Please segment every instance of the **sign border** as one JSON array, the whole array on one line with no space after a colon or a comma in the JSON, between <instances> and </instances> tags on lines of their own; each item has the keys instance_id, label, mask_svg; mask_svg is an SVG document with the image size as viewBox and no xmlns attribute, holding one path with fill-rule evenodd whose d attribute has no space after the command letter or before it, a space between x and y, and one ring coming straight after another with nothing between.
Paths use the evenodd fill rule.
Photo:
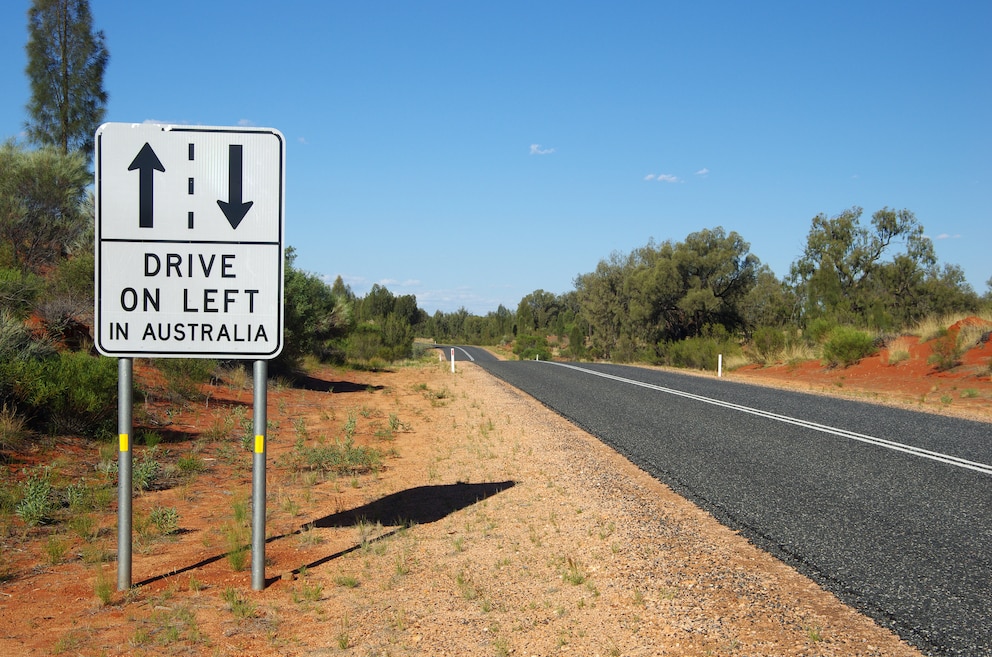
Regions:
<instances>
[{"instance_id":1,"label":"sign border","mask_svg":"<svg viewBox=\"0 0 992 657\"><path fill-rule=\"evenodd\" d=\"M273 128L234 126L194 126L163 124L120 123L105 123L97 129L95 137L94 170L94 240L95 262L94 345L98 352L104 356L122 358L210 358L238 360L264 360L276 358L284 349L285 290L285 138L279 130ZM103 239L102 233L105 226L102 220L103 189L102 166L104 127L112 125L136 127L146 125L157 127L161 132L231 134L268 134L274 136L279 142L278 243L260 242L256 240L237 241L233 240L159 239L136 240L111 238ZM277 293L279 311L276 320L276 343L274 349L267 351L239 351L233 352L214 349L154 349L150 350L118 349L107 349L100 343L104 333L101 327L103 290L103 260L101 256L105 242L125 242L137 244L165 244L272 245L277 246L279 255Z\"/></svg>"}]
</instances>

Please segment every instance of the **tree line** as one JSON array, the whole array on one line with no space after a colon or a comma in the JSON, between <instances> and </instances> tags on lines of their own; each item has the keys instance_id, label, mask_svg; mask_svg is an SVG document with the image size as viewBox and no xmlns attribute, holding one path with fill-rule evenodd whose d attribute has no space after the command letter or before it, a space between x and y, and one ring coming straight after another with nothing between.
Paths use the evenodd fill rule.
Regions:
<instances>
[{"instance_id":1,"label":"tree line","mask_svg":"<svg viewBox=\"0 0 992 657\"><path fill-rule=\"evenodd\" d=\"M615 252L599 262L593 271L576 276L573 290L557 295L539 289L523 298L513 314L504 308L479 318L462 311L434 316L423 332L445 340L479 344L515 341L515 351L522 357L549 357L552 352L551 337L561 356L699 366L714 363L718 351L735 351L757 339L781 344L802 337L815 341L836 326L863 329L880 334L894 334L928 317L977 312L992 305L992 279L984 297L973 291L959 266L938 263L932 242L911 210L882 208L866 219L862 208L852 207L831 218L824 213L813 217L804 249L782 280L763 264L740 234L720 227L693 232L680 241L650 242L626 254Z\"/></svg>"}]
</instances>

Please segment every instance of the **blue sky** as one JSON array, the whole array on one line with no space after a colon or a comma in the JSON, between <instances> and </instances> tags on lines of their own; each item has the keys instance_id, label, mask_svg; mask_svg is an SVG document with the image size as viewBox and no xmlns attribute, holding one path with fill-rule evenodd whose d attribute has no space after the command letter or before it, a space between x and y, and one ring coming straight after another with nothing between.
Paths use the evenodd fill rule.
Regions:
<instances>
[{"instance_id":1,"label":"blue sky","mask_svg":"<svg viewBox=\"0 0 992 657\"><path fill-rule=\"evenodd\" d=\"M812 217L862 206L865 223L881 207L912 210L933 240L941 262L960 265L976 291L983 293L992 274L992 2L467 2L314 2L90 0L96 26L105 32L111 59L104 83L110 94L107 121L266 126L282 130L287 142L286 242L298 250L297 267L334 279L338 274L360 295L379 282L395 294L415 294L422 309L484 314L502 304L514 310L522 297L538 288L561 294L615 250L625 254L653 239L681 241L691 232L719 226L742 235L754 253L781 278L802 252ZM11 0L0 7L0 138L16 137L22 130L29 91L24 72L27 0Z\"/></svg>"}]
</instances>

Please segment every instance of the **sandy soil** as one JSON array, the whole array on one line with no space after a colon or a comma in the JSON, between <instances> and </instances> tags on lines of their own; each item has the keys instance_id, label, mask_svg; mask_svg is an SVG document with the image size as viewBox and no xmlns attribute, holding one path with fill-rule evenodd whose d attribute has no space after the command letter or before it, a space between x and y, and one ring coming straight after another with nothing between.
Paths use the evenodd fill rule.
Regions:
<instances>
[{"instance_id":1,"label":"sandy soil","mask_svg":"<svg viewBox=\"0 0 992 657\"><path fill-rule=\"evenodd\" d=\"M99 529L85 539L63 527L7 527L0 535L5 562L0 590L0 655L589 655L908 656L920 653L711 518L583 432L469 363L452 375L447 364L430 360L384 373L326 370L314 375L307 389L270 385L266 570L266 590L251 592L250 568L237 571L225 545L238 523L235 508L250 499L251 453L242 450L238 430L210 440L203 433L246 408L250 419L251 391L222 383L205 389L210 395L168 418L152 398L142 416L168 422L155 455L166 465L198 453L206 470L134 497L136 527L156 508L174 508L179 514L179 530L168 535L140 534L135 540L132 590L112 593L106 605L97 594L116 583L116 511L95 517ZM972 369L962 368L958 382L926 372L926 391L897 392L896 401L992 418L987 345ZM292 465L299 445L333 444L351 434L355 442L383 452L382 467L371 473L324 476ZM759 377L880 399L894 393L862 385L861 370L827 371L817 367L745 369L728 375L739 379ZM70 441L22 459L56 457L82 481L90 479L100 459L97 448ZM69 545L61 559L46 557L53 536ZM912 359L887 368L909 373ZM17 472L16 459L4 472Z\"/></svg>"}]
</instances>

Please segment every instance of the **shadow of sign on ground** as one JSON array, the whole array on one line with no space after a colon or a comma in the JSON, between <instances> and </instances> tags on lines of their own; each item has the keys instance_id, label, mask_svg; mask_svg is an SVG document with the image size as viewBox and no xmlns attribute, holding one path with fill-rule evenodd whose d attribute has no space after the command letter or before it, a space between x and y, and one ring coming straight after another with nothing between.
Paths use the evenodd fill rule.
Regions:
<instances>
[{"instance_id":1,"label":"shadow of sign on ground","mask_svg":"<svg viewBox=\"0 0 992 657\"><path fill-rule=\"evenodd\" d=\"M307 524L319 528L336 528L354 526L360 523L378 523L384 526L405 526L435 522L451 514L497 494L516 485L513 481L488 483L436 485L419 486L392 494L362 506L330 515Z\"/></svg>"},{"instance_id":2,"label":"shadow of sign on ground","mask_svg":"<svg viewBox=\"0 0 992 657\"><path fill-rule=\"evenodd\" d=\"M353 509L336 513L305 523L297 531L267 538L266 544L292 537L315 528L343 528L357 526L362 523L397 528L367 540L366 544L373 543L389 538L403 528L415 525L432 523L515 486L517 482L509 481L468 484L464 483L420 486L397 492ZM199 569L225 558L229 553L225 552L210 557L188 566L146 579L134 585L139 587ZM364 544L360 543L300 566L290 571L294 574L313 569L360 549ZM265 585L269 585L278 580L279 576L266 578ZM250 549L249 545L239 549Z\"/></svg>"},{"instance_id":3,"label":"shadow of sign on ground","mask_svg":"<svg viewBox=\"0 0 992 657\"><path fill-rule=\"evenodd\" d=\"M380 391L384 389L384 385L373 385L353 382L344 380L334 381L330 381L317 378L307 375L302 375L294 378L291 383L292 387L297 389L320 392L333 393L348 393L361 392Z\"/></svg>"}]
</instances>

